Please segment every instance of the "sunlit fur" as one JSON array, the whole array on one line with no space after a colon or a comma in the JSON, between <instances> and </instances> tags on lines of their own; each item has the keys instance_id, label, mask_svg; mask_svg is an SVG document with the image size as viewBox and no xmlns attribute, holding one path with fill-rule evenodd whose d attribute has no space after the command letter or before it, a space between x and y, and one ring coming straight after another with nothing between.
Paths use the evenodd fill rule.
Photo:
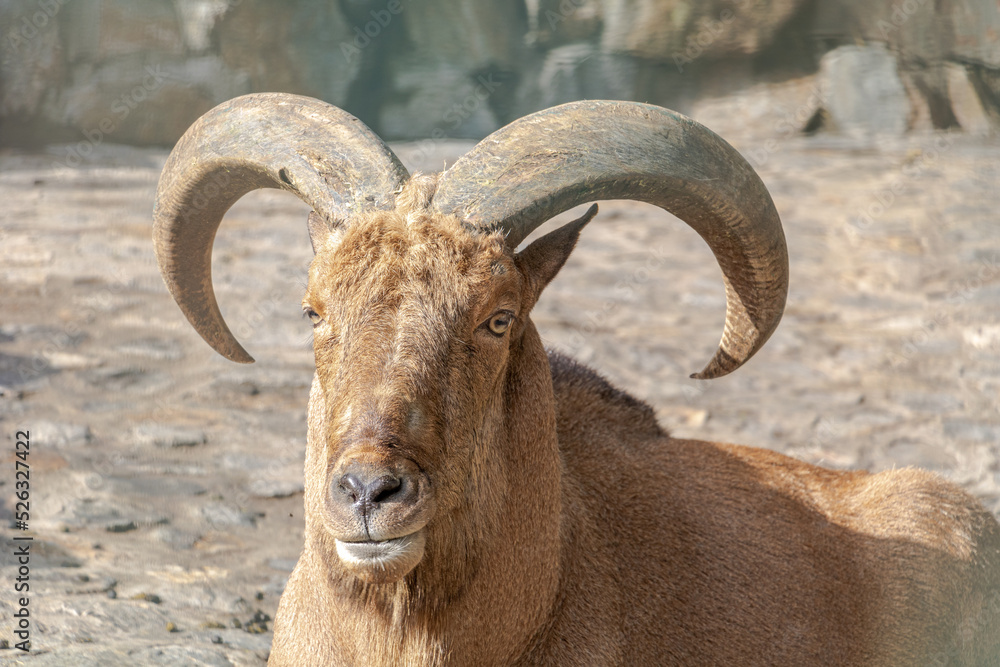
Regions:
<instances>
[{"instance_id":1,"label":"sunlit fur","mask_svg":"<svg viewBox=\"0 0 1000 667\"><path fill-rule=\"evenodd\" d=\"M996 521L972 497L929 473L908 469L875 474L828 471L761 449L673 439L656 423L651 409L565 357L546 353L528 314L540 292L559 270L575 243L579 227L552 232L515 257L498 234L473 235L457 219L431 217L425 208L436 187L434 177L416 176L397 197L398 210L361 215L346 228L314 231L315 256L303 304L322 317L314 335L317 370L311 390L305 481L306 545L277 611L270 665L314 665L1000 665L1000 534ZM419 562L376 583L354 576L337 555L336 532L358 530L331 510L328 499L343 461L360 458L375 465L400 466L427 480L419 502L381 520L372 530L388 538L422 527L427 540ZM515 312L514 324L499 338L482 325L501 308Z\"/></svg>"}]
</instances>

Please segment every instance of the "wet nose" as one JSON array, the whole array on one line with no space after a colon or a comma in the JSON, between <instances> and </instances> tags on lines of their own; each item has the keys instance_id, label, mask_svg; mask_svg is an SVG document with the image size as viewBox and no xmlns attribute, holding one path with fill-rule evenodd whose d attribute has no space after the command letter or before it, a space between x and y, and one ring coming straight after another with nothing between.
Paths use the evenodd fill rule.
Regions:
<instances>
[{"instance_id":1,"label":"wet nose","mask_svg":"<svg viewBox=\"0 0 1000 667\"><path fill-rule=\"evenodd\" d=\"M358 469L344 473L338 483L338 490L342 499L353 505L363 514L383 503L400 499L404 485L401 479L392 474L378 471L368 471L361 469Z\"/></svg>"}]
</instances>

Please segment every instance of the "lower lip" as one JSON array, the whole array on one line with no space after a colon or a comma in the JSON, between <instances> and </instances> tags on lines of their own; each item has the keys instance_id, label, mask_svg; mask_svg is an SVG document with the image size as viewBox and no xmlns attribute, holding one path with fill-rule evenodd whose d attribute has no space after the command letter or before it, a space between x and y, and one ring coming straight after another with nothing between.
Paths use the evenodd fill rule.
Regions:
<instances>
[{"instance_id":1,"label":"lower lip","mask_svg":"<svg viewBox=\"0 0 1000 667\"><path fill-rule=\"evenodd\" d=\"M409 550L417 538L419 532L397 538L381 541L347 542L336 540L336 547L338 555L342 560L355 563L362 563L366 562L375 563L390 561Z\"/></svg>"}]
</instances>

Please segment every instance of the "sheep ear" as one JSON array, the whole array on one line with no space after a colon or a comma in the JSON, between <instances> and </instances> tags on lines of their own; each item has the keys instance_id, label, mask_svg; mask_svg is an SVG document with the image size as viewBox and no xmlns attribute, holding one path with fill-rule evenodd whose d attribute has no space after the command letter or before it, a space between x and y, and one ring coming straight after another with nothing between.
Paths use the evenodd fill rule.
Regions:
<instances>
[{"instance_id":1,"label":"sheep ear","mask_svg":"<svg viewBox=\"0 0 1000 667\"><path fill-rule=\"evenodd\" d=\"M536 240L518 254L516 260L519 267L528 282L527 289L528 308L532 306L542 291L561 269L575 246L582 228L597 214L598 206L594 203L581 218L566 224Z\"/></svg>"},{"instance_id":2,"label":"sheep ear","mask_svg":"<svg viewBox=\"0 0 1000 667\"><path fill-rule=\"evenodd\" d=\"M322 248L327 247L331 247L339 243L344 233L344 226L341 222L330 223L314 211L310 211L307 224L312 247L315 255Z\"/></svg>"}]
</instances>

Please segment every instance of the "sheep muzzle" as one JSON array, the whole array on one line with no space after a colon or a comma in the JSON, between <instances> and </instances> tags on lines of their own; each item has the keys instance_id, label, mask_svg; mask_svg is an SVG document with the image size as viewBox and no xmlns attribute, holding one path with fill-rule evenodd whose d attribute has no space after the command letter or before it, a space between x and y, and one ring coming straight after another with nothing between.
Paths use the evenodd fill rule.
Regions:
<instances>
[{"instance_id":1,"label":"sheep muzzle","mask_svg":"<svg viewBox=\"0 0 1000 667\"><path fill-rule=\"evenodd\" d=\"M413 569L422 558L425 541L424 528L434 512L434 499L429 479L414 462L404 458L396 459L371 450L350 451L340 458L339 464L332 467L327 478L326 510L328 531L335 539L338 558L348 571L369 583L383 583L399 579Z\"/></svg>"}]
</instances>

